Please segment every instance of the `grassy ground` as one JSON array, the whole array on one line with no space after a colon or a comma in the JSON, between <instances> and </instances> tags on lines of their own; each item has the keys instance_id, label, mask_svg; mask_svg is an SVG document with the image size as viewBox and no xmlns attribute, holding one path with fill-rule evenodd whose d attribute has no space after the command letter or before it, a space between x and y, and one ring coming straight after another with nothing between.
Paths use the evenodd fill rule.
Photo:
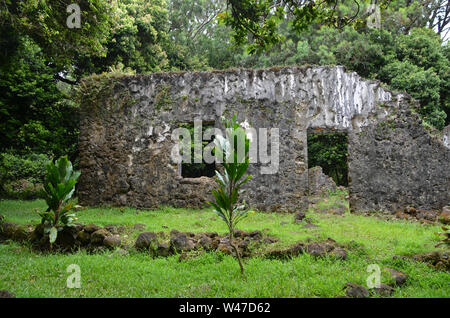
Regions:
<instances>
[{"instance_id":1,"label":"grassy ground","mask_svg":"<svg viewBox=\"0 0 450 318\"><path fill-rule=\"evenodd\" d=\"M396 288L393 297L450 297L450 273L439 271L425 264L401 259L393 259L393 255L406 255L434 250L439 227L404 221L389 221L347 213L344 217L318 213L311 209L308 214L319 228L304 229L302 224L293 224L293 214L256 213L241 223L240 228L247 231L260 229L280 240L269 248L283 247L305 239L322 240L330 237L341 243L349 243L352 247L347 260L341 261L330 258L314 258L304 254L288 261L270 260L256 257L245 260L247 280L240 278L238 264L233 257L216 253L207 253L179 263L178 256L152 259L148 254L131 251L129 255L123 256L112 250L101 254L89 255L82 251L72 254L37 254L28 247L12 242L0 245L0 289L6 289L21 297L335 297L344 295L343 286L348 281L365 285L368 277L367 266L371 264L394 268L410 275L406 285ZM225 234L226 228L211 210L193 210L166 208L151 211L111 208L94 208L78 212L79 223L93 223L104 226L110 224L131 226L138 223L146 225L146 231L168 231L172 229L194 232L214 231ZM45 209L45 201L0 201L0 213L6 220L22 224L37 224L39 219L34 209ZM70 289L65 286L69 275L66 271L69 264L78 264L81 270L81 289ZM336 196L332 196L315 205L322 209L334 204L340 199ZM139 233L130 231L127 237L131 243ZM382 269L382 283L387 283L391 280Z\"/></svg>"}]
</instances>

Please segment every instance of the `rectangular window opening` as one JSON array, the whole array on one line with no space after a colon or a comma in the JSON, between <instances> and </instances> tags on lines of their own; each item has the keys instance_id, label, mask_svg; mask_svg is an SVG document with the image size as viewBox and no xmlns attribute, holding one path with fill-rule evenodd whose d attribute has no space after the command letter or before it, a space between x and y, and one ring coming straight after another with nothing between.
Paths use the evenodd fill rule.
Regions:
<instances>
[{"instance_id":1,"label":"rectangular window opening","mask_svg":"<svg viewBox=\"0 0 450 318\"><path fill-rule=\"evenodd\" d=\"M199 132L194 132L194 123L188 123L180 125L180 127L186 128L190 131L191 139L191 144L186 148L191 151L191 162L189 163L182 162L181 167L181 176L184 178L199 178L204 176L207 177L211 177L215 176L216 164L214 163L208 163L204 161L203 154L204 148L209 144L215 140L213 135L209 140L205 140L205 131L209 128L215 128L215 122L202 122L202 129L201 133L202 139L202 163L195 163L194 160L195 153L194 148L194 134Z\"/></svg>"}]
</instances>

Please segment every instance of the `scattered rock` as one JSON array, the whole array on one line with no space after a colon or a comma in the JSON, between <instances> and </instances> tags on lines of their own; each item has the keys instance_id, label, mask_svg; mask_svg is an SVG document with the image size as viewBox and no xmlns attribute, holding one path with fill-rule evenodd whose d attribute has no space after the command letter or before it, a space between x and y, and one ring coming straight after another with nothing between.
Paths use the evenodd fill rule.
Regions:
<instances>
[{"instance_id":1,"label":"scattered rock","mask_svg":"<svg viewBox=\"0 0 450 318\"><path fill-rule=\"evenodd\" d=\"M258 240L262 239L262 232L258 230L254 230L256 231L253 231L247 234L249 235L252 240Z\"/></svg>"},{"instance_id":2,"label":"scattered rock","mask_svg":"<svg viewBox=\"0 0 450 318\"><path fill-rule=\"evenodd\" d=\"M122 242L121 241L120 237L116 236L106 236L103 241L103 245L109 248L115 248L120 246Z\"/></svg>"},{"instance_id":3,"label":"scattered rock","mask_svg":"<svg viewBox=\"0 0 450 318\"><path fill-rule=\"evenodd\" d=\"M233 254L233 250L231 246L228 244L224 243L220 243L217 248L218 251L229 255Z\"/></svg>"},{"instance_id":4,"label":"scattered rock","mask_svg":"<svg viewBox=\"0 0 450 318\"><path fill-rule=\"evenodd\" d=\"M15 232L20 228L19 225L11 222L4 222L2 225L2 235L6 237L6 238L13 239Z\"/></svg>"},{"instance_id":5,"label":"scattered rock","mask_svg":"<svg viewBox=\"0 0 450 318\"><path fill-rule=\"evenodd\" d=\"M273 250L265 254L266 258L273 259L289 259L293 257L297 256L302 253L303 253L303 248L304 248L302 243L297 243L292 247L287 249L283 249Z\"/></svg>"},{"instance_id":6,"label":"scattered rock","mask_svg":"<svg viewBox=\"0 0 450 318\"><path fill-rule=\"evenodd\" d=\"M438 220L439 212L434 210L429 210L417 209L413 207L409 206L408 206L403 209L403 211L399 210L395 212L395 217L399 219L414 219L419 221L422 223L432 224Z\"/></svg>"},{"instance_id":7,"label":"scattered rock","mask_svg":"<svg viewBox=\"0 0 450 318\"><path fill-rule=\"evenodd\" d=\"M447 252L437 251L428 252L428 253L413 255L414 256L412 258L416 261L425 262L423 263L428 263L436 268L436 269L446 271L450 271L450 260L449 253Z\"/></svg>"},{"instance_id":8,"label":"scattered rock","mask_svg":"<svg viewBox=\"0 0 450 318\"><path fill-rule=\"evenodd\" d=\"M295 214L294 221L295 223L299 223L303 221L303 220L306 216L306 214L300 211Z\"/></svg>"},{"instance_id":9,"label":"scattered rock","mask_svg":"<svg viewBox=\"0 0 450 318\"><path fill-rule=\"evenodd\" d=\"M82 244L83 245L88 245L90 242L90 234L84 230L83 230L79 232L78 231L77 238Z\"/></svg>"},{"instance_id":10,"label":"scattered rock","mask_svg":"<svg viewBox=\"0 0 450 318\"><path fill-rule=\"evenodd\" d=\"M0 290L0 298L16 298L16 296L12 293L6 290Z\"/></svg>"},{"instance_id":11,"label":"scattered rock","mask_svg":"<svg viewBox=\"0 0 450 318\"><path fill-rule=\"evenodd\" d=\"M133 227L134 230L142 231L146 229L146 225L144 224L135 224Z\"/></svg>"},{"instance_id":12,"label":"scattered rock","mask_svg":"<svg viewBox=\"0 0 450 318\"><path fill-rule=\"evenodd\" d=\"M302 227L305 228L317 228L320 226L310 223L306 224Z\"/></svg>"},{"instance_id":13,"label":"scattered rock","mask_svg":"<svg viewBox=\"0 0 450 318\"><path fill-rule=\"evenodd\" d=\"M148 249L153 246L157 246L158 242L157 235L153 232L145 232L138 235L135 245L136 249L141 250Z\"/></svg>"},{"instance_id":14,"label":"scattered rock","mask_svg":"<svg viewBox=\"0 0 450 318\"><path fill-rule=\"evenodd\" d=\"M159 256L166 257L170 255L171 254L170 243L168 242L159 242L157 248L157 255Z\"/></svg>"},{"instance_id":15,"label":"scattered rock","mask_svg":"<svg viewBox=\"0 0 450 318\"><path fill-rule=\"evenodd\" d=\"M305 251L309 254L316 257L321 257L326 255L326 250L324 246L322 244L318 243L311 243L306 246Z\"/></svg>"},{"instance_id":16,"label":"scattered rock","mask_svg":"<svg viewBox=\"0 0 450 318\"><path fill-rule=\"evenodd\" d=\"M432 263L432 264L436 264L441 258L441 253L438 251L433 251L427 253L414 255L413 258L414 259L418 261Z\"/></svg>"},{"instance_id":17,"label":"scattered rock","mask_svg":"<svg viewBox=\"0 0 450 318\"><path fill-rule=\"evenodd\" d=\"M187 236L185 233L180 233L174 237L170 239L170 244L173 250L177 252L183 252L193 250L195 247L193 242L190 238L189 240Z\"/></svg>"},{"instance_id":18,"label":"scattered rock","mask_svg":"<svg viewBox=\"0 0 450 318\"><path fill-rule=\"evenodd\" d=\"M234 229L233 232L233 236L237 238L245 237L246 235L247 234L243 231L238 229Z\"/></svg>"},{"instance_id":19,"label":"scattered rock","mask_svg":"<svg viewBox=\"0 0 450 318\"><path fill-rule=\"evenodd\" d=\"M401 219L408 219L409 217L409 215L400 210L397 210L395 214L396 218Z\"/></svg>"},{"instance_id":20,"label":"scattered rock","mask_svg":"<svg viewBox=\"0 0 450 318\"><path fill-rule=\"evenodd\" d=\"M111 233L105 229L99 229L91 234L91 243L94 244L102 244L104 240L106 237L111 235Z\"/></svg>"},{"instance_id":21,"label":"scattered rock","mask_svg":"<svg viewBox=\"0 0 450 318\"><path fill-rule=\"evenodd\" d=\"M346 207L342 205L337 205L339 206L331 207L328 211L329 214L340 215L340 216L345 215L347 209Z\"/></svg>"},{"instance_id":22,"label":"scattered rock","mask_svg":"<svg viewBox=\"0 0 450 318\"><path fill-rule=\"evenodd\" d=\"M369 296L369 291L364 287L360 285L353 283L350 282L346 283L344 287L346 290L346 295L351 298L368 298Z\"/></svg>"},{"instance_id":23,"label":"scattered rock","mask_svg":"<svg viewBox=\"0 0 450 318\"><path fill-rule=\"evenodd\" d=\"M445 271L449 271L450 269L450 264L449 260L444 260L446 261L440 261L435 264L435 268L439 270Z\"/></svg>"},{"instance_id":24,"label":"scattered rock","mask_svg":"<svg viewBox=\"0 0 450 318\"><path fill-rule=\"evenodd\" d=\"M383 297L387 297L391 296L394 291L394 288L388 285L384 284L379 284L381 285L377 288L373 288L373 292Z\"/></svg>"},{"instance_id":25,"label":"scattered rock","mask_svg":"<svg viewBox=\"0 0 450 318\"><path fill-rule=\"evenodd\" d=\"M22 242L27 240L29 236L29 233L26 228L25 228L21 226L17 226L11 238L15 241Z\"/></svg>"},{"instance_id":26,"label":"scattered rock","mask_svg":"<svg viewBox=\"0 0 450 318\"><path fill-rule=\"evenodd\" d=\"M203 249L207 250L211 250L212 248L212 239L209 237L205 235L203 235L198 242L198 243Z\"/></svg>"},{"instance_id":27,"label":"scattered rock","mask_svg":"<svg viewBox=\"0 0 450 318\"><path fill-rule=\"evenodd\" d=\"M58 233L55 243L55 246L61 249L66 250L71 250L77 247L79 244L76 238L77 238L77 229L73 227L63 227Z\"/></svg>"},{"instance_id":28,"label":"scattered rock","mask_svg":"<svg viewBox=\"0 0 450 318\"><path fill-rule=\"evenodd\" d=\"M266 244L272 244L278 241L279 240L274 238L268 237L267 237L263 239L263 242Z\"/></svg>"},{"instance_id":29,"label":"scattered rock","mask_svg":"<svg viewBox=\"0 0 450 318\"><path fill-rule=\"evenodd\" d=\"M442 208L442 211L440 215L439 214L439 219L442 223L446 224L450 224L450 206L446 206Z\"/></svg>"},{"instance_id":30,"label":"scattered rock","mask_svg":"<svg viewBox=\"0 0 450 318\"><path fill-rule=\"evenodd\" d=\"M238 248L244 252L248 252L249 250L250 244L250 240L251 239L247 238L243 240L241 240L238 244Z\"/></svg>"},{"instance_id":31,"label":"scattered rock","mask_svg":"<svg viewBox=\"0 0 450 318\"><path fill-rule=\"evenodd\" d=\"M118 234L117 227L118 226L112 225L107 225L103 228L105 229L112 234Z\"/></svg>"},{"instance_id":32,"label":"scattered rock","mask_svg":"<svg viewBox=\"0 0 450 318\"><path fill-rule=\"evenodd\" d=\"M383 268L390 273L391 277L395 280L395 284L399 286L403 285L406 281L407 279L407 275L394 269L388 268Z\"/></svg>"},{"instance_id":33,"label":"scattered rock","mask_svg":"<svg viewBox=\"0 0 450 318\"><path fill-rule=\"evenodd\" d=\"M322 168L318 166L308 169L308 179L309 195L318 195L326 193L328 191L335 191L337 188L335 183L332 178L323 173Z\"/></svg>"},{"instance_id":34,"label":"scattered rock","mask_svg":"<svg viewBox=\"0 0 450 318\"><path fill-rule=\"evenodd\" d=\"M205 233L205 235L212 239L216 237L218 237L218 233L214 232L209 232Z\"/></svg>"},{"instance_id":35,"label":"scattered rock","mask_svg":"<svg viewBox=\"0 0 450 318\"><path fill-rule=\"evenodd\" d=\"M211 243L212 247L213 250L218 248L218 247L220 243L220 239L219 237L215 237L213 238Z\"/></svg>"},{"instance_id":36,"label":"scattered rock","mask_svg":"<svg viewBox=\"0 0 450 318\"><path fill-rule=\"evenodd\" d=\"M85 231L90 234L91 234L101 229L102 228L94 224L89 224L84 227L84 231Z\"/></svg>"},{"instance_id":37,"label":"scattered rock","mask_svg":"<svg viewBox=\"0 0 450 318\"><path fill-rule=\"evenodd\" d=\"M347 252L344 245L339 244L331 238L329 238L325 241L319 242L314 242L304 245L304 242L299 242L292 247L287 249L280 249L269 251L264 255L268 258L276 258L281 259L290 257L295 256L301 253L305 252L315 257L319 257L330 256L336 259L347 260ZM307 242L311 242L310 237L304 241Z\"/></svg>"},{"instance_id":38,"label":"scattered rock","mask_svg":"<svg viewBox=\"0 0 450 318\"><path fill-rule=\"evenodd\" d=\"M329 254L332 256L337 259L346 260L347 258L347 253L345 249L340 248L336 248Z\"/></svg>"},{"instance_id":39,"label":"scattered rock","mask_svg":"<svg viewBox=\"0 0 450 318\"><path fill-rule=\"evenodd\" d=\"M408 206L404 208L404 212L409 215L414 216L416 216L417 212L417 210L413 207Z\"/></svg>"}]
</instances>

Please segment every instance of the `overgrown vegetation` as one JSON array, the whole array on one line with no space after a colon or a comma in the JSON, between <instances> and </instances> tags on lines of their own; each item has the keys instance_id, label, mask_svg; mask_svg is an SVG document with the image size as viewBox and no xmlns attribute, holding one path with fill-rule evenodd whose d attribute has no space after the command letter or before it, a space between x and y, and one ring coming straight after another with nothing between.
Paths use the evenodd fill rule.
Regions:
<instances>
[{"instance_id":1,"label":"overgrown vegetation","mask_svg":"<svg viewBox=\"0 0 450 318\"><path fill-rule=\"evenodd\" d=\"M77 88L76 97L77 102L86 106L86 108L81 110L87 112L101 115L104 112L109 111L103 108L105 107L93 108L90 106L101 106L110 104L114 104L118 108L123 108L130 105L134 102L129 91L121 82L124 77L135 74L135 72L129 68L125 68L123 64L117 64L119 65L110 67L108 72L104 72L100 74L93 74L83 79ZM113 99L115 103L111 103Z\"/></svg>"},{"instance_id":2,"label":"overgrown vegetation","mask_svg":"<svg viewBox=\"0 0 450 318\"><path fill-rule=\"evenodd\" d=\"M81 251L68 254L41 254L14 242L0 245L0 289L6 289L21 297L236 297L332 297L345 296L343 285L349 281L365 286L368 275L367 265L378 264L380 268L391 267L408 274L408 280L405 286L395 288L392 298L417 297L448 297L450 273L436 269L425 263L393 257L429 252L439 240L435 233L441 231L438 226L403 220L387 220L347 213L342 217L316 212L311 208L307 214L319 228L304 229L302 223L294 224L292 214L256 212L238 227L247 232L258 230L280 240L266 247L270 249L286 248L299 241L318 241L333 238L338 242L352 246L345 262L326 257L317 259L305 253L284 261L255 257L246 260L245 265L246 280L242 280L236 268L236 258L219 252L204 253L180 262L178 255L153 259L146 253L130 251L127 255L121 254L119 249L93 254ZM141 231L133 231L134 224L145 224L145 231L168 233L173 229L189 232L207 232L214 231L222 235L228 232L226 223L213 215L211 209L198 210L167 208L152 210L139 210L132 208L115 208L101 207L85 209L77 212L77 222L102 226L113 224L129 229L127 243L132 245ZM0 213L7 221L22 224L38 224L40 220L34 209L46 209L45 200L25 201L0 201ZM79 264L82 274L81 289L66 289L67 266L71 264ZM320 201L320 208L331 207L341 201L338 196L329 196ZM381 283L388 283L390 278L383 270Z\"/></svg>"},{"instance_id":3,"label":"overgrown vegetation","mask_svg":"<svg viewBox=\"0 0 450 318\"><path fill-rule=\"evenodd\" d=\"M348 153L348 136L344 133L310 133L308 136L308 166L311 167L320 166L325 174L333 178L333 179L337 185L348 186L348 165L347 161Z\"/></svg>"},{"instance_id":4,"label":"overgrown vegetation","mask_svg":"<svg viewBox=\"0 0 450 318\"><path fill-rule=\"evenodd\" d=\"M2 153L0 156L0 196L12 199L30 199L43 198L43 188L42 186L45 174L45 166L50 160L46 154L37 154L31 153L27 155L15 155L8 153Z\"/></svg>"}]
</instances>

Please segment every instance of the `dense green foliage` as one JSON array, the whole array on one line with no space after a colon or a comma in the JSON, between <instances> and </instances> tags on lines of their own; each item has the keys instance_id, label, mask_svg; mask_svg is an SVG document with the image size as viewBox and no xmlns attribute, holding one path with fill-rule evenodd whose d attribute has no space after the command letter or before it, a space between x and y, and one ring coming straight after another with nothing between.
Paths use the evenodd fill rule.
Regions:
<instances>
[{"instance_id":1,"label":"dense green foliage","mask_svg":"<svg viewBox=\"0 0 450 318\"><path fill-rule=\"evenodd\" d=\"M283 6L280 1L188 0L119 0L115 1L85 0L77 2L82 10L81 29L69 29L66 25L66 6L73 1L35 0L12 1L0 1L0 148L0 152L24 157L34 152L54 158L67 154L76 167L78 160L77 147L79 119L79 103L75 93L82 77L122 68L138 73L177 70L202 70L244 67L258 68L279 65L299 65L303 64L342 65L366 78L380 80L395 90L405 91L421 102L419 111L427 124L441 129L450 123L449 77L450 71L450 47L441 40L448 30L449 8L441 0L395 0L382 2L380 28L372 28L367 25L368 1L362 0L353 1L341 0L330 8L330 1L306 5L294 6L298 1L285 1ZM30 178L39 179L37 174Z\"/></svg>"},{"instance_id":2,"label":"dense green foliage","mask_svg":"<svg viewBox=\"0 0 450 318\"><path fill-rule=\"evenodd\" d=\"M180 155L184 155L185 152L189 152L191 160L190 162L182 162L181 172L183 177L188 178L194 178L204 176L211 177L215 176L215 163L206 163L203 157L203 154L206 148L213 138L212 135L210 140L205 140L205 131L213 127L202 123L201 130L200 132L200 126L197 127L197 131L194 131L196 127L192 124L184 124L180 126L183 128L188 129L191 137L188 143L183 140ZM201 147L196 151L195 141L197 137L201 142ZM201 158L203 162L194 162L197 161Z\"/></svg>"},{"instance_id":3,"label":"dense green foliage","mask_svg":"<svg viewBox=\"0 0 450 318\"><path fill-rule=\"evenodd\" d=\"M0 148L3 152L11 150L16 154L42 153L52 156L60 156L64 154L69 154L71 158L75 158L78 129L78 107L71 99L72 89L65 84L55 81L53 68L47 66L47 61L40 48L28 38L22 38L18 48L18 54L12 57L10 63L2 68L0 74L0 134Z\"/></svg>"},{"instance_id":4,"label":"dense green foliage","mask_svg":"<svg viewBox=\"0 0 450 318\"><path fill-rule=\"evenodd\" d=\"M6 153L0 154L0 169L1 183L9 182L20 179L26 179L34 183L43 182L45 174L45 165L49 162L49 158L43 154L35 154L31 153L23 156L18 156Z\"/></svg>"},{"instance_id":5,"label":"dense green foliage","mask_svg":"<svg viewBox=\"0 0 450 318\"><path fill-rule=\"evenodd\" d=\"M265 51L274 45L282 43L286 39L286 35L283 29L288 25L289 33L299 33L307 30L310 25L317 24L332 27L338 29L348 25L355 27L360 27L365 24L365 19L370 15L370 11L364 10L372 2L365 0L354 1L342 0L302 1L293 0L275 1L267 0L263 1L257 0L227 0L230 10L220 15L220 20L227 25L231 26L233 31L232 35L236 44L241 45L248 43L248 52L251 53ZM380 0L378 4L383 10L389 2L385 0Z\"/></svg>"},{"instance_id":6,"label":"dense green foliage","mask_svg":"<svg viewBox=\"0 0 450 318\"><path fill-rule=\"evenodd\" d=\"M333 179L337 185L348 186L348 165L347 161L348 151L347 146L348 144L347 139L347 135L342 133L320 133L316 134L308 134L308 167L320 166L325 174L333 178Z\"/></svg>"},{"instance_id":7,"label":"dense green foliage","mask_svg":"<svg viewBox=\"0 0 450 318\"><path fill-rule=\"evenodd\" d=\"M43 189L42 185L45 174L45 165L48 163L49 159L45 154L37 154L31 153L24 155L16 155L8 153L2 153L0 156L0 196L13 199L28 199L43 198Z\"/></svg>"},{"instance_id":8,"label":"dense green foliage","mask_svg":"<svg viewBox=\"0 0 450 318\"><path fill-rule=\"evenodd\" d=\"M26 36L32 39L42 50L44 54L62 69L72 64L74 59L80 54L103 55L107 52L104 43L110 27L115 21L115 1L93 0L80 0L75 2L81 9L81 27L76 29L68 28L67 19L71 15L67 11L67 7L74 2L70 0L22 0L18 1L12 0L5 0L0 2L0 29L1 37L0 66L8 62L10 57L14 56L22 37Z\"/></svg>"}]
</instances>

